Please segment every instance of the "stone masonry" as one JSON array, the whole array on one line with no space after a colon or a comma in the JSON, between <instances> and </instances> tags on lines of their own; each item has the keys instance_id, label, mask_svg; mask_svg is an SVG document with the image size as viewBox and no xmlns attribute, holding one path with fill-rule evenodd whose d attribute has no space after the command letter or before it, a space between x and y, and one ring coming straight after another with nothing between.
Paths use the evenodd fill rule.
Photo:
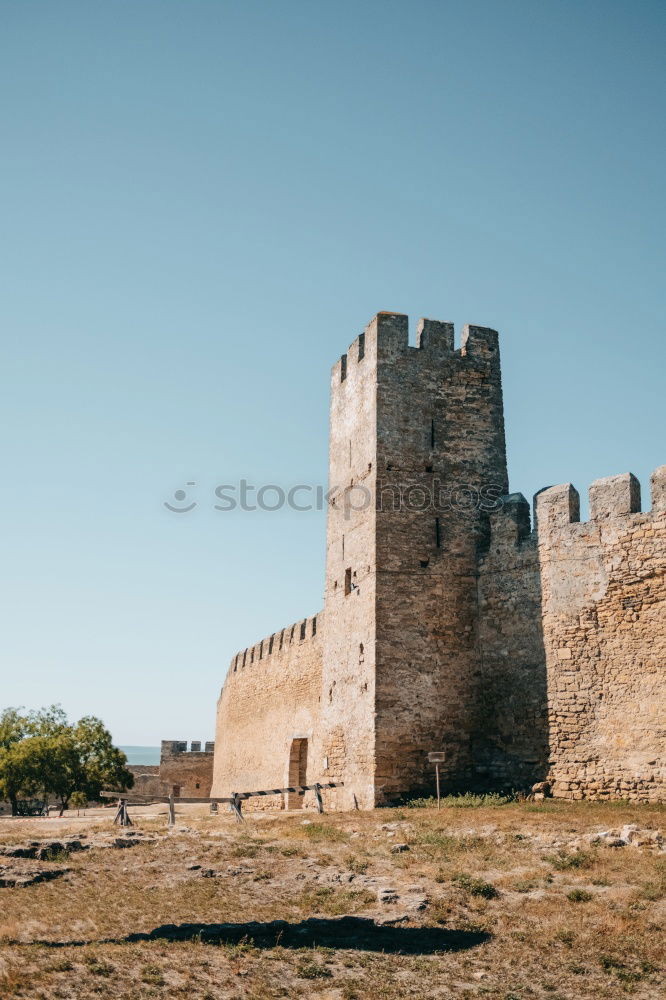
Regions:
<instances>
[{"instance_id":1,"label":"stone masonry","mask_svg":"<svg viewBox=\"0 0 666 1000\"><path fill-rule=\"evenodd\" d=\"M498 334L484 327L464 327L461 347L455 350L452 324L420 320L415 347L409 345L407 316L380 312L333 368L331 386L325 610L263 640L234 656L219 698L212 795L341 780L345 787L326 793L332 808L370 807L433 790L427 752L444 750L447 789L522 788L546 779L557 796L663 800L666 732L666 466L653 475L651 513L641 513L639 483L629 474L599 481L591 486L591 520L579 524L577 494L570 484L537 493L534 529L525 497L508 489ZM292 795L252 800L267 808L300 806L309 798Z\"/></svg>"},{"instance_id":2,"label":"stone masonry","mask_svg":"<svg viewBox=\"0 0 666 1000\"><path fill-rule=\"evenodd\" d=\"M135 780L133 788L135 793L164 796L172 793L177 796L192 798L209 798L212 783L214 752L214 742L209 742L202 745L200 741L191 741L189 749L187 741L162 740L159 765L129 765L129 770L133 773Z\"/></svg>"}]
</instances>

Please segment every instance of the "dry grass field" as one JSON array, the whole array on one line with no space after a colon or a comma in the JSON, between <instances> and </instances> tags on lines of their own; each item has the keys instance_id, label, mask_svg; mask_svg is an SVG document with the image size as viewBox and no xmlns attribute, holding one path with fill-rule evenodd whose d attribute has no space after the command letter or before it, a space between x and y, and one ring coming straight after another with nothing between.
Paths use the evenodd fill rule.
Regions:
<instances>
[{"instance_id":1,"label":"dry grass field","mask_svg":"<svg viewBox=\"0 0 666 1000\"><path fill-rule=\"evenodd\" d=\"M630 824L653 831L665 828L666 807L548 800L542 803L488 804L324 815L306 812L249 814L242 825L229 815L209 816L199 806L179 815L176 829L167 831L164 816L137 809L131 835L112 826L109 811L58 822L0 820L0 996L42 1000L61 998L185 998L201 1000L289 997L390 1000L403 997L499 998L506 1000L634 997L652 1000L663 995L666 965L666 849L645 836L643 845L611 846L614 838L597 836ZM12 857L18 844L65 839L44 858ZM67 836L78 838L84 850L67 850Z\"/></svg>"}]
</instances>

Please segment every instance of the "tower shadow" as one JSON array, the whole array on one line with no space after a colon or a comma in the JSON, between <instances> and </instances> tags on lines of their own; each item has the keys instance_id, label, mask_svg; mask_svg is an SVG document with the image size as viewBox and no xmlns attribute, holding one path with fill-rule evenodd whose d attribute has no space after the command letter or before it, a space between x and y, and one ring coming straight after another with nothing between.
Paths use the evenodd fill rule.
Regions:
<instances>
[{"instance_id":1,"label":"tower shadow","mask_svg":"<svg viewBox=\"0 0 666 1000\"><path fill-rule=\"evenodd\" d=\"M58 949L70 947L84 947L93 944L119 944L158 941L180 942L197 941L213 946L246 943L263 950L278 947L298 949L314 947L411 955L428 955L443 952L456 952L476 947L491 939L487 932L458 930L436 927L409 927L379 924L371 918L356 916L343 916L338 918L311 918L295 923L284 920L266 922L252 921L236 923L190 923L161 925L148 932L133 932L121 938L107 938L96 941L84 940L30 942L30 946Z\"/></svg>"}]
</instances>

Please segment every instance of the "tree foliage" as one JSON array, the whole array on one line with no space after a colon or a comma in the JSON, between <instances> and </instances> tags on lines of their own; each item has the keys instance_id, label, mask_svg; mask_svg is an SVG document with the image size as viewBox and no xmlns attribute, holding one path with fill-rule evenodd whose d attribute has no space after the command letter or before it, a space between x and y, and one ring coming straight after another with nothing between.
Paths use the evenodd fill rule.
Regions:
<instances>
[{"instance_id":1,"label":"tree foliage","mask_svg":"<svg viewBox=\"0 0 666 1000\"><path fill-rule=\"evenodd\" d=\"M18 799L39 794L46 800L51 796L56 797L63 811L75 794L78 800L97 801L104 786L122 791L133 786L133 776L127 768L125 755L113 745L111 735L101 720L93 716L86 716L75 723L69 723L66 714L60 706L55 705L24 716L19 709L7 708L0 715L0 795L10 801L13 814L17 812Z\"/></svg>"}]
</instances>

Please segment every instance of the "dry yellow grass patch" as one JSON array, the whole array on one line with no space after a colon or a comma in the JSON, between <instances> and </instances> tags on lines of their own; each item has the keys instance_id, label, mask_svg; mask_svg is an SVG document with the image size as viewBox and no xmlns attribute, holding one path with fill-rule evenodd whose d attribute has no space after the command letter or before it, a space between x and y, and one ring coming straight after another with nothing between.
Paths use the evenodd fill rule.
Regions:
<instances>
[{"instance_id":1,"label":"dry yellow grass patch","mask_svg":"<svg viewBox=\"0 0 666 1000\"><path fill-rule=\"evenodd\" d=\"M373 813L249 815L241 827L229 815L182 817L188 827L167 833L163 821L138 819L138 830L146 835L136 847L120 849L98 846L51 863L70 869L62 878L25 887L0 889L0 996L40 1000L63 998L185 998L203 1000L318 996L329 999L431 997L571 1000L626 996L654 1000L665 986L666 853L643 848L596 845L593 834L633 822L650 829L665 828L665 807L547 802L470 808L380 810ZM60 824L56 835L45 825L0 821L0 844L85 832L91 841L111 833L110 819L90 826Z\"/></svg>"}]
</instances>

